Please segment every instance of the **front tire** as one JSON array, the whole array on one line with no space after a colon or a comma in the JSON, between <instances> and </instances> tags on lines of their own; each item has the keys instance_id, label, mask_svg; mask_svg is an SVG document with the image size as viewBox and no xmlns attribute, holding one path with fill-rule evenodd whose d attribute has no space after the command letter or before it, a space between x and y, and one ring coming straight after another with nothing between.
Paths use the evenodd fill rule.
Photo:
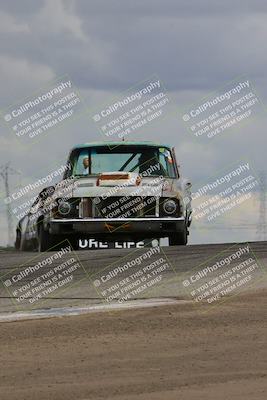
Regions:
<instances>
[{"instance_id":1,"label":"front tire","mask_svg":"<svg viewBox=\"0 0 267 400\"><path fill-rule=\"evenodd\" d=\"M49 232L45 230L43 224L41 224L39 229L38 240L38 252L44 252L50 250L51 246L52 248L54 244L54 241L52 237L49 233Z\"/></svg>"},{"instance_id":2,"label":"front tire","mask_svg":"<svg viewBox=\"0 0 267 400\"><path fill-rule=\"evenodd\" d=\"M188 241L188 232L186 224L183 229L183 231L179 232L177 232L169 236L169 246L186 245Z\"/></svg>"},{"instance_id":3,"label":"front tire","mask_svg":"<svg viewBox=\"0 0 267 400\"><path fill-rule=\"evenodd\" d=\"M20 229L17 229L16 232L15 248L16 250L20 250L21 248L21 233Z\"/></svg>"}]
</instances>

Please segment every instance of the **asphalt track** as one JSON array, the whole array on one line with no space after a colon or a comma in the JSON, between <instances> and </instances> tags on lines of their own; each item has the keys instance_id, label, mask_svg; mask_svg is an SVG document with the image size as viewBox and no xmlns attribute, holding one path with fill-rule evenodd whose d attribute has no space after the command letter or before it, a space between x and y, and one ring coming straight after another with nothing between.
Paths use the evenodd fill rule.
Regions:
<instances>
[{"instance_id":1,"label":"asphalt track","mask_svg":"<svg viewBox=\"0 0 267 400\"><path fill-rule=\"evenodd\" d=\"M104 282L111 272L146 253L149 249L137 250L107 250L70 253L13 284L10 278L17 278L21 272L56 253L42 254L33 253L1 252L0 342L1 346L0 397L6 400L104 400L201 400L265 400L267 393L266 305L267 301L266 278L266 265L267 259L266 242L244 244L227 244L164 248L161 254L155 254L138 265L134 265ZM27 288L38 288L37 282L44 281L41 277L54 276L50 271L71 257L79 260L78 267L74 272L71 283L32 304L29 297L19 301L12 293L26 293ZM121 293L111 288L123 289L124 296L141 287L138 282L142 278L149 287L119 303ZM224 290L226 294L221 299L207 303L207 293L218 294L218 290ZM205 268L217 266L223 259L225 264L201 277ZM192 295L194 291L204 297L202 301L195 301ZM107 301L103 293L118 294ZM152 279L141 272L148 266ZM129 283L135 285L134 289L126 290ZM8 289L5 285L9 279L11 284ZM239 250L240 257L232 258ZM240 276L233 278L236 270ZM242 249L249 249L241 256ZM100 283L96 291L95 281ZM50 318L54 315L62 318ZM155 284L149 286L154 279Z\"/></svg>"},{"instance_id":2,"label":"asphalt track","mask_svg":"<svg viewBox=\"0 0 267 400\"><path fill-rule=\"evenodd\" d=\"M211 306L238 294L259 288L266 288L266 272L267 258L266 241L249 243L201 245L171 247L135 249L125 249L74 251L64 254L59 258L50 260L57 252L38 253L13 251L0 253L0 318L8 313L25 313L29 314L38 310L64 309L77 308L92 309L98 306L104 307L140 304L143 299L169 299L193 301L205 301L213 297L210 301ZM233 287L228 278L231 270L245 261L245 266L243 270L248 268L248 273L239 275L241 282L237 287ZM235 259L231 258L228 265L223 261L232 255L237 253L240 249L247 249L247 253L243 254ZM220 261L224 264L213 271L200 275L204 268L213 266ZM61 283L56 287L51 280L51 275L61 274ZM205 296L204 284L216 289L209 296ZM21 276L21 272L30 267L35 267L39 262L39 268ZM222 294L219 299L214 297L221 290L230 288L232 289ZM252 258L255 267L251 269L246 263L248 258ZM12 282L11 287L6 287L6 283L10 278ZM62 248L68 248L69 243L65 242ZM73 264L77 268L72 271ZM38 299L37 293L41 294Z\"/></svg>"}]
</instances>

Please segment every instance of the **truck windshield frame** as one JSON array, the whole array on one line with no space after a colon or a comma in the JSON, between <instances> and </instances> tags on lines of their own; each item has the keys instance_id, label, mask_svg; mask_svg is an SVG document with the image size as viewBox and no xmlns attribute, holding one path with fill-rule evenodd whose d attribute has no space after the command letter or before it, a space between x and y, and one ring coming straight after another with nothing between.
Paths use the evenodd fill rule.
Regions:
<instances>
[{"instance_id":1,"label":"truck windshield frame","mask_svg":"<svg viewBox=\"0 0 267 400\"><path fill-rule=\"evenodd\" d=\"M174 159L170 148L162 146L154 146L128 145L117 146L111 149L108 145L103 146L93 146L76 149L70 154L69 164L71 167L71 171L70 175L76 177L84 177L97 176L104 172L115 172L119 171L124 172L133 172L143 176L162 176L174 179L177 178Z\"/></svg>"}]
</instances>

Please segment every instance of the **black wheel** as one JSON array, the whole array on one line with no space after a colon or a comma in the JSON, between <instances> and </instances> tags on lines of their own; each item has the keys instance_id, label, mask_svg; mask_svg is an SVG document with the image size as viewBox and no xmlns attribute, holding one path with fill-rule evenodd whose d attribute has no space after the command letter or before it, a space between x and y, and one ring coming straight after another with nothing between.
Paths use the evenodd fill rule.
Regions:
<instances>
[{"instance_id":1,"label":"black wheel","mask_svg":"<svg viewBox=\"0 0 267 400\"><path fill-rule=\"evenodd\" d=\"M21 232L20 230L16 230L16 234L15 247L16 250L20 250L21 242Z\"/></svg>"},{"instance_id":2,"label":"black wheel","mask_svg":"<svg viewBox=\"0 0 267 400\"><path fill-rule=\"evenodd\" d=\"M20 241L20 250L23 251L28 251L29 249L28 244L23 234Z\"/></svg>"},{"instance_id":3,"label":"black wheel","mask_svg":"<svg viewBox=\"0 0 267 400\"><path fill-rule=\"evenodd\" d=\"M184 245L186 245L188 240L188 231L186 226L185 224L183 231L175 233L170 236L169 237L169 246Z\"/></svg>"},{"instance_id":4,"label":"black wheel","mask_svg":"<svg viewBox=\"0 0 267 400\"><path fill-rule=\"evenodd\" d=\"M73 250L79 250L79 239L76 237L71 237L73 238L68 238L68 240L70 243Z\"/></svg>"},{"instance_id":5,"label":"black wheel","mask_svg":"<svg viewBox=\"0 0 267 400\"><path fill-rule=\"evenodd\" d=\"M17 229L16 232L15 249L18 250L23 251L27 251L34 250L35 248L31 241L26 239L26 233L22 234L20 229Z\"/></svg>"},{"instance_id":6,"label":"black wheel","mask_svg":"<svg viewBox=\"0 0 267 400\"><path fill-rule=\"evenodd\" d=\"M28 251L32 250L32 246L30 241L26 239L26 233L22 234L20 234L20 245L19 249L22 251Z\"/></svg>"},{"instance_id":7,"label":"black wheel","mask_svg":"<svg viewBox=\"0 0 267 400\"><path fill-rule=\"evenodd\" d=\"M38 243L38 252L44 252L50 250L51 247L55 244L53 238L49 233L49 232L45 230L43 224L41 223L39 228Z\"/></svg>"}]
</instances>

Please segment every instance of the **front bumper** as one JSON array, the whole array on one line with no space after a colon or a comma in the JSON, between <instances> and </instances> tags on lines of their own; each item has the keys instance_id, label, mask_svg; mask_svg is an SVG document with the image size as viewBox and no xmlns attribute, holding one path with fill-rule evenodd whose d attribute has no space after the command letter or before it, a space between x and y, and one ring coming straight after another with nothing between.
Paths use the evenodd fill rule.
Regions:
<instances>
[{"instance_id":1,"label":"front bumper","mask_svg":"<svg viewBox=\"0 0 267 400\"><path fill-rule=\"evenodd\" d=\"M124 234L128 233L129 235L134 234L139 234L141 233L155 236L155 235L163 237L168 234L183 231L185 224L185 217L180 217L174 218L170 217L162 218L150 217L152 218L138 218L126 219L120 218L116 219L100 218L69 219L52 219L49 223L49 232L52 234L86 234L90 233L95 234L106 234L113 233Z\"/></svg>"}]
</instances>

